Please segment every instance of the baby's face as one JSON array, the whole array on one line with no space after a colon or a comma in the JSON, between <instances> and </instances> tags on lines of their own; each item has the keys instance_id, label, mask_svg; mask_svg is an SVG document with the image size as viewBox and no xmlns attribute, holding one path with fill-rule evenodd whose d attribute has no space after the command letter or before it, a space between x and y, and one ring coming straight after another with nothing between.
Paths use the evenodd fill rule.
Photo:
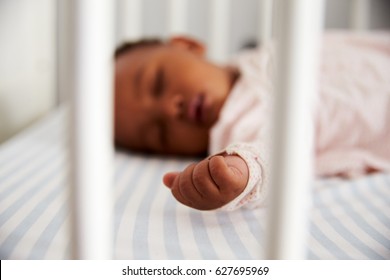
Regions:
<instances>
[{"instance_id":1,"label":"baby's face","mask_svg":"<svg viewBox=\"0 0 390 280\"><path fill-rule=\"evenodd\" d=\"M207 151L210 129L217 120L220 111L233 83L231 71L209 63L198 53L186 48L174 45L165 44L155 46L139 47L121 55L117 58L115 66L115 133L116 141L119 145L138 151L175 155L198 155Z\"/></svg>"}]
</instances>

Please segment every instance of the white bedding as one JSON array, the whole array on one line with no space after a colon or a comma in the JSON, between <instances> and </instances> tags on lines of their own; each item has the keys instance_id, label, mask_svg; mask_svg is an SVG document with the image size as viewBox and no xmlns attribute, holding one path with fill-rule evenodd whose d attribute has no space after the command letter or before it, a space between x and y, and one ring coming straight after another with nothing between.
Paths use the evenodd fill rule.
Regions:
<instances>
[{"instance_id":1,"label":"white bedding","mask_svg":"<svg viewBox=\"0 0 390 280\"><path fill-rule=\"evenodd\" d=\"M115 259L254 259L263 257L266 209L248 210L239 210L231 213L217 212L200 212L183 206L176 202L161 182L162 174L167 171L183 168L190 161L175 159L163 159L156 157L148 157L117 151L115 155L115 182L112 187L115 194ZM13 139L0 146L0 259L70 259L70 250L67 181L67 165L65 119L66 111L62 109L54 112L36 125ZM336 179L319 180L313 183L312 193L313 205L310 214L310 230L308 234L307 251L307 259L390 259L390 174L376 174L351 181Z\"/></svg>"}]
</instances>

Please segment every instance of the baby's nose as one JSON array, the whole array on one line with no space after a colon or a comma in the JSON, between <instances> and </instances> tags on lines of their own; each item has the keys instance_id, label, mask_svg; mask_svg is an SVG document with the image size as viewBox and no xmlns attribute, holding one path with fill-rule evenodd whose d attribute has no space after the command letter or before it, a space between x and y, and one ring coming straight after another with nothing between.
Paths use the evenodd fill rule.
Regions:
<instances>
[{"instance_id":1,"label":"baby's nose","mask_svg":"<svg viewBox=\"0 0 390 280\"><path fill-rule=\"evenodd\" d=\"M171 118L181 118L183 115L183 107L184 103L183 99L181 95L176 95L163 101L162 108L163 113L166 117Z\"/></svg>"}]
</instances>

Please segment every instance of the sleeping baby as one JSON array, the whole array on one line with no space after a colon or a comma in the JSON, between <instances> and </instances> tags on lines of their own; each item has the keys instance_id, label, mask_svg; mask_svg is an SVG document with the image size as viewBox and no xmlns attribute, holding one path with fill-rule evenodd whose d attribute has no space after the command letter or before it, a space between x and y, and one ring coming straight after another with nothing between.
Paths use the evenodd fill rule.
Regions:
<instances>
[{"instance_id":1,"label":"sleeping baby","mask_svg":"<svg viewBox=\"0 0 390 280\"><path fill-rule=\"evenodd\" d=\"M124 44L117 49L115 55L115 86L114 115L115 141L118 146L135 151L167 155L203 157L200 161L190 165L180 172L171 172L164 175L163 181L178 201L190 207L201 210L223 209L232 210L242 207L256 207L265 203L267 196L269 169L269 154L272 144L270 140L271 125L274 65L275 57L273 45L269 44L255 50L248 50L238 55L224 66L214 64L207 60L205 46L190 37L175 37L165 41L150 39ZM324 35L321 53L320 83L313 110L313 123L315 127L315 171L317 176L331 176L354 177L376 171L390 171L390 34L382 32L361 34L335 32Z\"/></svg>"}]
</instances>

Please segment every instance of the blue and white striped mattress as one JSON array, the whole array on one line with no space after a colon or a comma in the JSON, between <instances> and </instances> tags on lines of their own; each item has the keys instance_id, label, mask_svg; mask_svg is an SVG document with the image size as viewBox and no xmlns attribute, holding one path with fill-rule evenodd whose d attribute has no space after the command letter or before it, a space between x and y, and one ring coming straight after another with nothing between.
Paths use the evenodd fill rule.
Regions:
<instances>
[{"instance_id":1,"label":"blue and white striped mattress","mask_svg":"<svg viewBox=\"0 0 390 280\"><path fill-rule=\"evenodd\" d=\"M183 168L190 161L140 156L117 151L115 157L115 181L113 188L115 195L115 259L254 259L263 257L266 209L244 210L229 213L217 212L200 212L183 206L176 202L160 181L164 172ZM65 110L57 110L31 128L0 146L0 259L70 259L69 219L67 184L67 168ZM319 180L313 184L312 192L313 204L310 214L310 230L307 243L307 259L390 259L390 174L377 174L352 181L345 181L338 179Z\"/></svg>"}]
</instances>

